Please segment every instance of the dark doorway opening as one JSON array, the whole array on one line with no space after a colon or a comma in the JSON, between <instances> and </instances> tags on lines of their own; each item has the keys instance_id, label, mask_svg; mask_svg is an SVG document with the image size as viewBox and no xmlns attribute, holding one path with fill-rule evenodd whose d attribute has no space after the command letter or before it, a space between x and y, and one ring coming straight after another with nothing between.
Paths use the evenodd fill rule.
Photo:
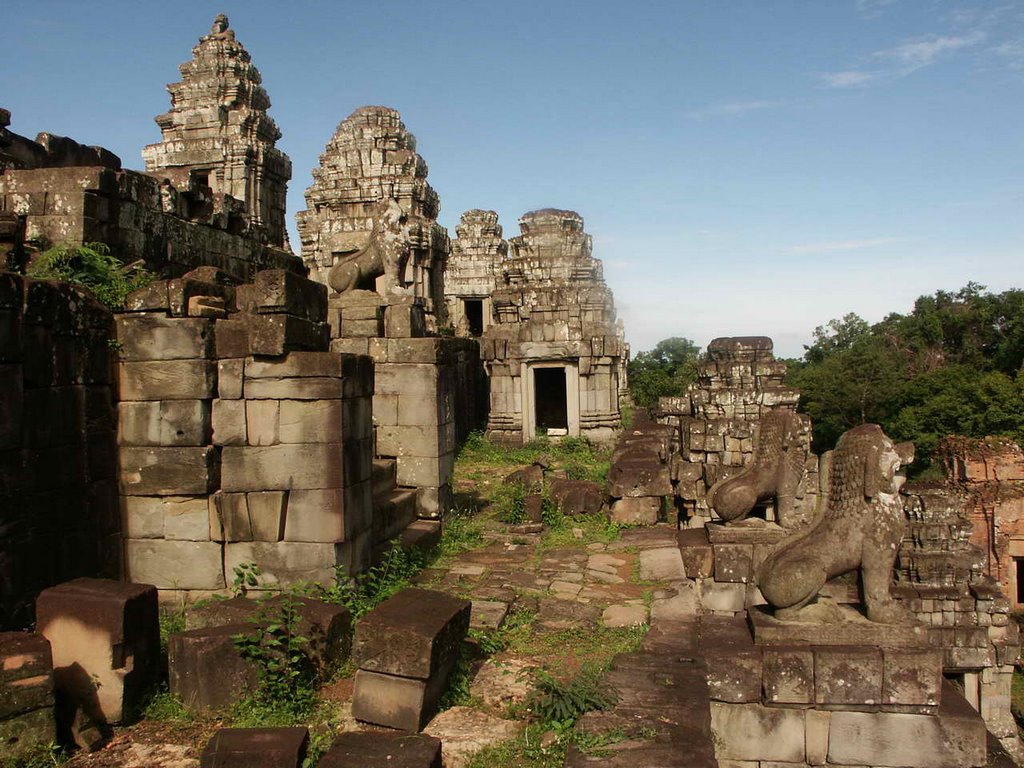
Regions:
<instances>
[{"instance_id":1,"label":"dark doorway opening","mask_svg":"<svg viewBox=\"0 0 1024 768\"><path fill-rule=\"evenodd\" d=\"M539 432L546 433L549 429L568 430L566 371L564 367L534 368L534 384L536 427Z\"/></svg>"},{"instance_id":2,"label":"dark doorway opening","mask_svg":"<svg viewBox=\"0 0 1024 768\"><path fill-rule=\"evenodd\" d=\"M1015 572L1014 570L1016 593L1016 604L1024 604L1024 558L1020 557L1013 558Z\"/></svg>"},{"instance_id":3,"label":"dark doorway opening","mask_svg":"<svg viewBox=\"0 0 1024 768\"><path fill-rule=\"evenodd\" d=\"M484 330L483 323L483 299L464 299L464 310L470 334L475 337L482 335Z\"/></svg>"}]
</instances>

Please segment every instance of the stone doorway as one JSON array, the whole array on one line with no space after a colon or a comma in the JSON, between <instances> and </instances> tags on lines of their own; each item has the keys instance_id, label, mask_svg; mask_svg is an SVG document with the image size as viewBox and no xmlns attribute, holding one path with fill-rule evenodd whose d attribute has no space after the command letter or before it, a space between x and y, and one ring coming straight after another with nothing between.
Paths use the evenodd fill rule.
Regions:
<instances>
[{"instance_id":1,"label":"stone doorway","mask_svg":"<svg viewBox=\"0 0 1024 768\"><path fill-rule=\"evenodd\" d=\"M566 385L566 369L562 367L534 368L535 418L536 430L543 434L559 436L568 434L567 390Z\"/></svg>"},{"instance_id":2,"label":"stone doorway","mask_svg":"<svg viewBox=\"0 0 1024 768\"><path fill-rule=\"evenodd\" d=\"M484 330L484 299L463 299L463 309L470 335L476 337L482 335Z\"/></svg>"}]
</instances>

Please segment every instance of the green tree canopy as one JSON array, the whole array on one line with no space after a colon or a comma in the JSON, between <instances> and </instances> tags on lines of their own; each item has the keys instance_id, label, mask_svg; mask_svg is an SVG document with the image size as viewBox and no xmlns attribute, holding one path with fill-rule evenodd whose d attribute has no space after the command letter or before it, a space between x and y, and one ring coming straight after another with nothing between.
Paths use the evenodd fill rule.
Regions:
<instances>
[{"instance_id":1,"label":"green tree canopy","mask_svg":"<svg viewBox=\"0 0 1024 768\"><path fill-rule=\"evenodd\" d=\"M656 404L659 397L666 396L678 396L684 394L687 387L696 377L696 364L699 358L700 347L691 340L683 337L670 337L657 343L652 350L638 353L630 362L628 370L631 396L637 406L647 408Z\"/></svg>"}]
</instances>

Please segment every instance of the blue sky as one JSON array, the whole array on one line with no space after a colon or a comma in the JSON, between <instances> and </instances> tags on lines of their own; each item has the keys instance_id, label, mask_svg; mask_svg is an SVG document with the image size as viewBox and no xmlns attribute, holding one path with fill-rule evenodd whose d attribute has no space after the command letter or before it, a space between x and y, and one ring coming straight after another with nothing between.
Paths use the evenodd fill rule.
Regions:
<instances>
[{"instance_id":1,"label":"blue sky","mask_svg":"<svg viewBox=\"0 0 1024 768\"><path fill-rule=\"evenodd\" d=\"M718 335L770 334L781 355L798 355L815 327L853 310L873 322L891 311L908 311L917 295L979 282L996 291L1024 285L1024 1L964 3L935 0L870 0L610 2L295 2L58 2L9 0L4 4L5 52L0 74L0 105L13 111L12 130L31 136L43 130L106 146L133 168L141 168L140 149L160 137L152 118L170 107L165 89L217 12L224 11L263 76L293 169L288 214L302 210L312 168L339 121L362 104L384 104L400 110L430 168L429 179L442 198L441 222L452 231L464 209L496 209L507 236L517 234L520 214L541 207L571 208L583 215L635 352L677 334L704 344Z\"/></svg>"}]
</instances>

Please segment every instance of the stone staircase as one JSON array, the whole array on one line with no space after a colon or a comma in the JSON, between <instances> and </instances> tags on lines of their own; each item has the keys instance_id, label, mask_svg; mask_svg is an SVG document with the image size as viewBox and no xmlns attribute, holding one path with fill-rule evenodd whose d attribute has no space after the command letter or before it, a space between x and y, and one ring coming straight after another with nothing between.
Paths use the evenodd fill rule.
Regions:
<instances>
[{"instance_id":1,"label":"stone staircase","mask_svg":"<svg viewBox=\"0 0 1024 768\"><path fill-rule=\"evenodd\" d=\"M398 537L404 549L427 548L440 539L441 520L420 519L417 515L417 489L399 487L396 478L396 460L376 457L373 461L371 474L373 509L373 539L375 543L373 561L379 563L390 546L390 541Z\"/></svg>"}]
</instances>

